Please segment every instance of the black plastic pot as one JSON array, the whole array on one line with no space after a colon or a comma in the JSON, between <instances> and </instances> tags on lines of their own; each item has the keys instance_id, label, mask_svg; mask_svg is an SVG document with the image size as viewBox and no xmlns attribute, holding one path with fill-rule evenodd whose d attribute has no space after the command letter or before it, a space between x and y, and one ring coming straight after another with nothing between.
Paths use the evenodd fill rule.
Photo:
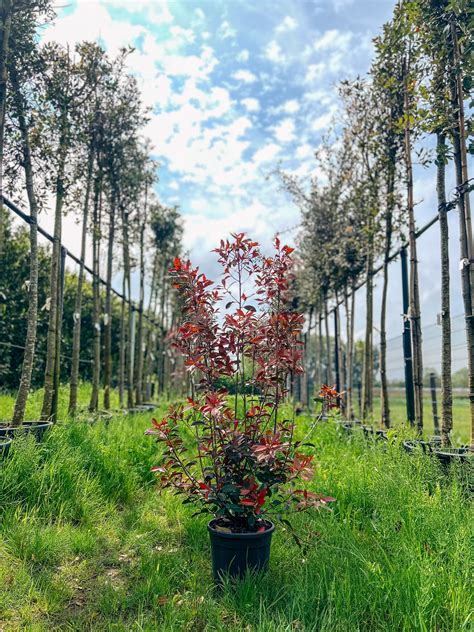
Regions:
<instances>
[{"instance_id":1,"label":"black plastic pot","mask_svg":"<svg viewBox=\"0 0 474 632\"><path fill-rule=\"evenodd\" d=\"M227 574L231 577L243 577L247 570L260 571L266 571L268 567L272 537L275 527L273 523L267 521L268 528L263 532L236 533L219 531L216 527L216 519L209 521L208 528L211 544L213 576L216 583L222 583L223 575Z\"/></svg>"},{"instance_id":2,"label":"black plastic pot","mask_svg":"<svg viewBox=\"0 0 474 632\"><path fill-rule=\"evenodd\" d=\"M342 429L346 434L350 434L354 432L355 429L361 428L361 422L357 420L338 420L336 423L338 427Z\"/></svg>"},{"instance_id":3,"label":"black plastic pot","mask_svg":"<svg viewBox=\"0 0 474 632\"><path fill-rule=\"evenodd\" d=\"M2 438L4 439L0 439L0 460L4 458L8 455L11 446L12 440L9 438Z\"/></svg>"},{"instance_id":4,"label":"black plastic pot","mask_svg":"<svg viewBox=\"0 0 474 632\"><path fill-rule=\"evenodd\" d=\"M361 425L363 426L360 426L366 438L369 438L374 436L374 431L373 427L365 425Z\"/></svg>"},{"instance_id":5,"label":"black plastic pot","mask_svg":"<svg viewBox=\"0 0 474 632\"><path fill-rule=\"evenodd\" d=\"M459 448L437 448L433 450L433 453L443 464L448 465L452 463L467 463L474 464L474 453L469 448L465 447Z\"/></svg>"},{"instance_id":6,"label":"black plastic pot","mask_svg":"<svg viewBox=\"0 0 474 632\"><path fill-rule=\"evenodd\" d=\"M376 429L374 432L376 438L384 441L388 441L388 438L387 431L382 429Z\"/></svg>"},{"instance_id":7,"label":"black plastic pot","mask_svg":"<svg viewBox=\"0 0 474 632\"><path fill-rule=\"evenodd\" d=\"M159 407L160 405L160 403L156 402L144 402L142 405L151 407L155 409Z\"/></svg>"},{"instance_id":8,"label":"black plastic pot","mask_svg":"<svg viewBox=\"0 0 474 632\"><path fill-rule=\"evenodd\" d=\"M152 404L141 404L143 405L138 405L135 407L143 412L150 411L154 411L156 408L156 406Z\"/></svg>"},{"instance_id":9,"label":"black plastic pot","mask_svg":"<svg viewBox=\"0 0 474 632\"><path fill-rule=\"evenodd\" d=\"M408 440L403 442L403 446L406 452L411 453L415 452L416 448L421 448L423 452L429 454L432 452L432 448L431 444L422 440Z\"/></svg>"},{"instance_id":10,"label":"black plastic pot","mask_svg":"<svg viewBox=\"0 0 474 632\"><path fill-rule=\"evenodd\" d=\"M53 423L51 422L29 421L24 421L21 426L16 427L10 426L4 426L0 427L0 438L2 437L15 438L16 436L20 436L32 433L37 441L42 441L45 433L52 427Z\"/></svg>"}]
</instances>

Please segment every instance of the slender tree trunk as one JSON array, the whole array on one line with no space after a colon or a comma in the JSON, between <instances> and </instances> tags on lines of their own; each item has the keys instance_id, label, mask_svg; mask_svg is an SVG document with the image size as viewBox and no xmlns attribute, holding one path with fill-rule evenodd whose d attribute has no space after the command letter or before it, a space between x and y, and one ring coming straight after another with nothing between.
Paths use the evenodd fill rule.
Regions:
<instances>
[{"instance_id":1,"label":"slender tree trunk","mask_svg":"<svg viewBox=\"0 0 474 632\"><path fill-rule=\"evenodd\" d=\"M144 256L146 216L146 202L145 204L145 213L141 227L140 234L140 280L139 299L138 318L136 354L136 374L135 378L136 390L136 400L137 404L143 404L143 383L144 361L144 342L143 319L144 305L145 273L145 261Z\"/></svg>"},{"instance_id":2,"label":"slender tree trunk","mask_svg":"<svg viewBox=\"0 0 474 632\"><path fill-rule=\"evenodd\" d=\"M95 182L94 198L93 221L93 270L94 274L92 284L93 282L93 372L91 397L89 405L90 412L97 411L99 402L100 379L101 359L101 336L100 315L101 311L100 288L100 283L99 279L100 269L101 211L101 190L102 176L100 172L96 177Z\"/></svg>"},{"instance_id":3,"label":"slender tree trunk","mask_svg":"<svg viewBox=\"0 0 474 632\"><path fill-rule=\"evenodd\" d=\"M349 376L350 352L350 345L351 343L350 338L351 334L350 330L351 326L351 320L349 300L349 289L347 283L344 287L344 303L346 323L346 351L344 361L344 389L345 393L344 397L345 405L345 415L349 420L351 417L351 404Z\"/></svg>"},{"instance_id":4,"label":"slender tree trunk","mask_svg":"<svg viewBox=\"0 0 474 632\"><path fill-rule=\"evenodd\" d=\"M0 257L3 257L4 243L4 217L3 194L3 176L5 129L6 107L7 85L8 78L7 69L7 63L9 48L9 42L11 29L12 13L12 5L11 0L2 0L0 11L0 114Z\"/></svg>"},{"instance_id":5,"label":"slender tree trunk","mask_svg":"<svg viewBox=\"0 0 474 632\"><path fill-rule=\"evenodd\" d=\"M121 305L120 326L120 340L119 363L119 401L121 410L125 407L124 397L125 385L125 361L126 339L126 331L125 320L126 306L125 299L122 299ZM125 298L126 289L125 280L125 273L122 280L122 294Z\"/></svg>"},{"instance_id":6,"label":"slender tree trunk","mask_svg":"<svg viewBox=\"0 0 474 632\"><path fill-rule=\"evenodd\" d=\"M302 361L304 372L300 377L301 383L301 398L302 402L306 407L308 404L308 338L309 336L312 318L312 309L309 314L308 325L308 331L303 334L303 341L302 350L303 356Z\"/></svg>"},{"instance_id":7,"label":"slender tree trunk","mask_svg":"<svg viewBox=\"0 0 474 632\"><path fill-rule=\"evenodd\" d=\"M152 350L152 346L155 324L149 321L148 320L146 331L146 341L145 345L146 347L144 369L144 381L146 396L147 401L151 400L150 383L150 379L152 368L154 354ZM154 317L156 309L156 300L157 290L156 286L157 256L155 255L153 266L149 300L147 312L150 318Z\"/></svg>"},{"instance_id":8,"label":"slender tree trunk","mask_svg":"<svg viewBox=\"0 0 474 632\"><path fill-rule=\"evenodd\" d=\"M468 174L466 148L466 140L461 62L459 48L457 30L454 22L451 22L451 30L453 45L453 63L454 77L451 83L451 90L452 108L456 118L452 131L454 152L454 160L458 193L458 204L460 223L460 258L461 280L464 309L468 359L470 412L471 422L471 449L474 450L474 315L473 311L474 305L473 295L474 291L474 267L473 263L474 249L472 234L471 213L468 186Z\"/></svg>"},{"instance_id":9,"label":"slender tree trunk","mask_svg":"<svg viewBox=\"0 0 474 632\"><path fill-rule=\"evenodd\" d=\"M110 399L112 368L112 286L113 264L113 252L115 233L115 225L116 203L115 197L112 193L111 200L111 204L109 216L109 227L108 240L107 261L106 284L105 311L104 340L104 408L110 410Z\"/></svg>"},{"instance_id":10,"label":"slender tree trunk","mask_svg":"<svg viewBox=\"0 0 474 632\"><path fill-rule=\"evenodd\" d=\"M317 379L317 383L318 393L323 381L323 359L324 355L323 336L322 324L323 318L321 312L318 312L318 318L317 322L318 324L317 345L316 347L318 359L317 367L318 367Z\"/></svg>"},{"instance_id":11,"label":"slender tree trunk","mask_svg":"<svg viewBox=\"0 0 474 632\"><path fill-rule=\"evenodd\" d=\"M69 414L75 414L77 407L77 396L79 377L80 349L81 333L81 317L85 259L86 255L86 246L89 212L89 207L92 183L94 161L95 149L92 141L89 150L86 183L86 187L83 211L83 217L81 241L81 261L79 269L78 280L75 302L71 369L69 401Z\"/></svg>"},{"instance_id":12,"label":"slender tree trunk","mask_svg":"<svg viewBox=\"0 0 474 632\"><path fill-rule=\"evenodd\" d=\"M421 434L423 428L423 373L422 340L418 270L416 235L416 228L414 212L413 176L411 153L411 130L407 121L404 132L407 197L407 204L409 224L410 279L410 313L412 340L414 389L415 395L415 422L418 430ZM404 87L405 111L408 117L410 109L407 85Z\"/></svg>"},{"instance_id":13,"label":"slender tree trunk","mask_svg":"<svg viewBox=\"0 0 474 632\"><path fill-rule=\"evenodd\" d=\"M34 177L28 130L25 115L25 101L19 85L16 69L12 68L10 72L14 98L14 105L19 124L22 144L23 163L30 213L30 227L29 231L30 245L30 267L29 276L27 330L21 376L12 421L13 426L19 425L23 422L29 390L31 385L31 379L34 361L36 341L38 306L38 253L37 230L38 205L34 187Z\"/></svg>"},{"instance_id":14,"label":"slender tree trunk","mask_svg":"<svg viewBox=\"0 0 474 632\"><path fill-rule=\"evenodd\" d=\"M336 384L339 384L339 390L343 390L342 387L343 382L342 375L342 365L343 367L342 354L341 329L340 322L340 310L339 306L338 293L336 292L335 296L336 304L334 309L335 327L337 331L337 342L336 340L336 330L335 332L335 357L337 353L335 372L336 370Z\"/></svg>"},{"instance_id":15,"label":"slender tree trunk","mask_svg":"<svg viewBox=\"0 0 474 632\"><path fill-rule=\"evenodd\" d=\"M352 279L351 296L350 319L350 325L348 335L348 349L347 353L348 357L347 359L348 375L347 381L348 385L348 410L347 415L349 419L354 419L353 400L353 378L354 356L354 341L355 319L355 281Z\"/></svg>"},{"instance_id":16,"label":"slender tree trunk","mask_svg":"<svg viewBox=\"0 0 474 632\"><path fill-rule=\"evenodd\" d=\"M324 300L325 329L326 347L326 357L327 365L326 374L327 384L333 386L332 357L330 343L329 323L328 304L327 298L325 295Z\"/></svg>"},{"instance_id":17,"label":"slender tree trunk","mask_svg":"<svg viewBox=\"0 0 474 632\"><path fill-rule=\"evenodd\" d=\"M132 348L133 340L133 333L134 321L132 312L131 293L131 276L130 253L129 238L128 213L122 208L123 255L124 259L123 263L126 288L126 295L129 302L128 305L127 315L128 331L126 348L125 363L126 384L127 398L127 404L128 408L132 408L134 404L133 381L133 364L132 366L133 352Z\"/></svg>"},{"instance_id":18,"label":"slender tree trunk","mask_svg":"<svg viewBox=\"0 0 474 632\"><path fill-rule=\"evenodd\" d=\"M442 395L442 425L441 430L443 445L450 445L450 433L452 429L452 390L451 367L451 325L450 302L450 278L449 255L449 233L447 213L447 206L445 184L445 165L447 149L446 144L446 135L440 131L437 135L437 184L438 212L440 228L441 254L441 309L442 331L441 377Z\"/></svg>"},{"instance_id":19,"label":"slender tree trunk","mask_svg":"<svg viewBox=\"0 0 474 632\"><path fill-rule=\"evenodd\" d=\"M373 237L369 235L367 263L366 268L366 325L363 364L363 387L362 400L363 404L362 415L365 420L372 414L373 408L373 262L374 258L373 247ZM369 234L373 226L369 225Z\"/></svg>"},{"instance_id":20,"label":"slender tree trunk","mask_svg":"<svg viewBox=\"0 0 474 632\"><path fill-rule=\"evenodd\" d=\"M60 329L60 273L61 245L62 231L62 211L64 199L64 179L66 152L67 154L65 132L63 131L60 139L58 171L56 179L56 196L53 249L52 250L50 280L50 296L48 332L47 338L46 365L44 383L44 392L41 415L41 420L51 419L53 399L55 395L55 386L54 382L57 356L58 336ZM62 129L65 130L65 122L63 117Z\"/></svg>"},{"instance_id":21,"label":"slender tree trunk","mask_svg":"<svg viewBox=\"0 0 474 632\"><path fill-rule=\"evenodd\" d=\"M389 271L389 263L392 244L393 220L394 197L395 157L393 150L389 148L389 161L387 179L387 194L385 220L385 231L384 252L382 296L380 322L380 366L381 388L381 423L383 428L390 428L390 414L386 360L387 339L386 334L386 317Z\"/></svg>"}]
</instances>

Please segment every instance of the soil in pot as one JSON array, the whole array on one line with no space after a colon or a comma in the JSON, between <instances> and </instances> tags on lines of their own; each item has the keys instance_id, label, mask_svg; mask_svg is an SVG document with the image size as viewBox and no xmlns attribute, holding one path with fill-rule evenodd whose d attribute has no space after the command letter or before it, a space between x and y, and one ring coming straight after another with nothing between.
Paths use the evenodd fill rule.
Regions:
<instances>
[{"instance_id":1,"label":"soil in pot","mask_svg":"<svg viewBox=\"0 0 474 632\"><path fill-rule=\"evenodd\" d=\"M53 424L52 422L31 421L24 421L23 424L17 427L11 426L0 426L0 438L3 437L15 438L16 436L20 436L28 434L32 434L37 441L42 441L46 432L51 428Z\"/></svg>"},{"instance_id":2,"label":"soil in pot","mask_svg":"<svg viewBox=\"0 0 474 632\"><path fill-rule=\"evenodd\" d=\"M247 531L233 527L223 519L214 519L209 522L208 527L211 542L212 564L214 581L218 584L222 584L223 576L227 574L234 578L242 578L248 570L262 572L267 570L269 561L272 536L275 528L274 524L269 521L263 520L258 523L255 531Z\"/></svg>"}]
</instances>

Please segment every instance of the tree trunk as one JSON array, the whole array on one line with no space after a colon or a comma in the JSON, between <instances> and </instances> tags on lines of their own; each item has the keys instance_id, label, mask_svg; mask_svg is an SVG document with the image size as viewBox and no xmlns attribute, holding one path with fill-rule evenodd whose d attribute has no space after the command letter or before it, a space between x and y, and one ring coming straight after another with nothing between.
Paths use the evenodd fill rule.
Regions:
<instances>
[{"instance_id":1,"label":"tree trunk","mask_svg":"<svg viewBox=\"0 0 474 632\"><path fill-rule=\"evenodd\" d=\"M352 319L351 308L349 300L349 289L347 285L344 288L344 301L346 321L346 342L345 365L345 412L347 419L352 419Z\"/></svg>"},{"instance_id":2,"label":"tree trunk","mask_svg":"<svg viewBox=\"0 0 474 632\"><path fill-rule=\"evenodd\" d=\"M128 330L125 359L126 390L127 392L127 404L128 408L132 408L134 404L133 381L133 368L132 363L133 353L132 349L133 339L133 332L134 322L132 313L131 292L131 271L130 258L128 220L128 214L123 207L122 210L123 254L123 262L126 290L126 296L128 300L127 320L128 326Z\"/></svg>"},{"instance_id":3,"label":"tree trunk","mask_svg":"<svg viewBox=\"0 0 474 632\"><path fill-rule=\"evenodd\" d=\"M407 119L404 131L407 198L407 204L409 224L410 279L410 314L412 341L414 390L415 396L415 422L418 430L421 434L423 428L423 373L422 338L418 270L416 235L416 227L414 213L413 182L413 175L411 153L411 132L408 120L408 114L410 110L408 91L405 78L404 96L405 106L405 112Z\"/></svg>"},{"instance_id":4,"label":"tree trunk","mask_svg":"<svg viewBox=\"0 0 474 632\"><path fill-rule=\"evenodd\" d=\"M374 257L373 248L373 237L369 235L367 262L366 271L366 325L363 364L363 374L362 415L365 420L372 414L373 408L373 261ZM369 232L373 229L370 224Z\"/></svg>"},{"instance_id":5,"label":"tree trunk","mask_svg":"<svg viewBox=\"0 0 474 632\"><path fill-rule=\"evenodd\" d=\"M320 311L318 314L318 324L317 347L318 362L317 367L318 367L317 380L317 385L318 393L323 381L323 359L324 353L323 336L322 323L323 317Z\"/></svg>"},{"instance_id":6,"label":"tree trunk","mask_svg":"<svg viewBox=\"0 0 474 632\"><path fill-rule=\"evenodd\" d=\"M49 420L53 412L52 407L55 394L55 375L57 355L60 312L60 270L62 227L62 211L64 199L64 178L66 154L65 115L63 113L62 132L59 147L59 156L58 171L56 179L56 197L54 231L54 238L51 261L50 284L50 300L45 373L44 384L44 392L41 415L41 420Z\"/></svg>"},{"instance_id":7,"label":"tree trunk","mask_svg":"<svg viewBox=\"0 0 474 632\"><path fill-rule=\"evenodd\" d=\"M148 320L147 322L146 335L146 346L144 369L144 375L145 395L147 400L151 399L150 385L149 380L151 375L154 355L152 348L153 339L155 328L155 323ZM155 254L153 267L148 306L147 312L150 318L154 318L156 309L157 288L156 287L157 257Z\"/></svg>"},{"instance_id":8,"label":"tree trunk","mask_svg":"<svg viewBox=\"0 0 474 632\"><path fill-rule=\"evenodd\" d=\"M125 380L125 360L126 338L125 316L126 308L126 303L124 297L121 302L120 327L120 340L119 363L119 381L118 385L119 389L119 405L122 410L125 406L124 400ZM125 287L125 275L124 273L122 283L122 295L125 297L126 288Z\"/></svg>"},{"instance_id":9,"label":"tree trunk","mask_svg":"<svg viewBox=\"0 0 474 632\"><path fill-rule=\"evenodd\" d=\"M348 335L347 367L348 373L347 381L348 385L348 412L347 414L349 419L354 419L353 400L353 378L354 356L354 341L355 319L355 297L356 293L355 286L355 279L352 280L351 296L350 319L350 327Z\"/></svg>"},{"instance_id":10,"label":"tree trunk","mask_svg":"<svg viewBox=\"0 0 474 632\"><path fill-rule=\"evenodd\" d=\"M100 379L101 357L101 338L100 315L101 308L100 291L100 283L99 279L100 269L101 213L101 191L102 175L98 174L95 181L93 218L93 270L94 274L92 284L93 282L93 373L91 399L89 405L89 411L93 412L97 411L99 402Z\"/></svg>"},{"instance_id":11,"label":"tree trunk","mask_svg":"<svg viewBox=\"0 0 474 632\"><path fill-rule=\"evenodd\" d=\"M452 390L451 367L451 325L450 302L450 279L449 256L449 232L447 214L447 206L445 184L446 135L440 131L437 135L437 189L439 222L440 226L441 258L441 311L442 333L441 375L442 395L442 425L441 429L442 441L445 446L450 444L450 433L452 429Z\"/></svg>"},{"instance_id":12,"label":"tree trunk","mask_svg":"<svg viewBox=\"0 0 474 632\"><path fill-rule=\"evenodd\" d=\"M110 398L112 367L112 288L113 262L113 251L115 232L115 223L116 203L115 196L111 195L111 204L109 218L109 225L107 259L106 286L105 309L104 340L104 406L105 410L110 410Z\"/></svg>"},{"instance_id":13,"label":"tree trunk","mask_svg":"<svg viewBox=\"0 0 474 632\"><path fill-rule=\"evenodd\" d=\"M143 323L144 301L145 277L144 241L146 222L146 201L145 203L145 212L140 233L140 280L139 299L138 318L136 354L136 374L135 378L136 390L136 400L137 404L143 404L143 383L144 361L144 338Z\"/></svg>"},{"instance_id":14,"label":"tree trunk","mask_svg":"<svg viewBox=\"0 0 474 632\"><path fill-rule=\"evenodd\" d=\"M31 379L35 353L38 309L38 254L37 231L38 206L34 186L34 178L29 138L29 134L25 117L25 103L23 95L20 90L16 69L12 68L10 72L14 98L14 105L19 124L22 144L23 162L30 213L30 267L29 276L27 330L21 376L12 421L12 426L18 426L23 422L29 390L31 385Z\"/></svg>"},{"instance_id":15,"label":"tree trunk","mask_svg":"<svg viewBox=\"0 0 474 632\"><path fill-rule=\"evenodd\" d=\"M394 196L395 158L392 151L389 150L389 161L387 179L387 193L385 223L384 258L383 267L383 279L381 309L380 322L380 366L381 388L381 426L387 429L390 427L390 414L386 360L387 339L386 334L386 317L389 269L389 262L392 243Z\"/></svg>"},{"instance_id":16,"label":"tree trunk","mask_svg":"<svg viewBox=\"0 0 474 632\"><path fill-rule=\"evenodd\" d=\"M6 107L7 85L8 78L7 69L7 62L9 47L9 42L11 29L12 11L12 7L11 0L2 0L0 12L0 18L1 22L0 29L0 257L3 257L4 241L4 217L3 194L3 174L5 129Z\"/></svg>"},{"instance_id":17,"label":"tree trunk","mask_svg":"<svg viewBox=\"0 0 474 632\"><path fill-rule=\"evenodd\" d=\"M77 394L79 378L80 349L81 333L81 321L82 301L84 274L84 266L86 254L86 244L88 224L89 206L92 181L95 149L92 141L89 148L87 172L86 187L83 211L83 217L81 243L81 261L79 269L78 280L75 302L74 318L73 337L72 356L70 382L69 405L68 409L70 414L75 414L77 407Z\"/></svg>"},{"instance_id":18,"label":"tree trunk","mask_svg":"<svg viewBox=\"0 0 474 632\"><path fill-rule=\"evenodd\" d=\"M454 151L454 160L458 193L458 203L460 222L460 263L468 358L470 411L471 423L471 449L474 450L474 315L473 310L474 306L473 293L474 277L472 232L470 204L468 186L468 174L467 163L462 74L457 32L454 22L451 22L451 31L453 42L453 62L454 78L451 84L452 109L456 114L456 119L452 131Z\"/></svg>"},{"instance_id":19,"label":"tree trunk","mask_svg":"<svg viewBox=\"0 0 474 632\"><path fill-rule=\"evenodd\" d=\"M332 358L330 343L329 323L328 304L327 298L325 295L324 300L325 329L326 347L326 376L327 384L331 386L333 385Z\"/></svg>"}]
</instances>

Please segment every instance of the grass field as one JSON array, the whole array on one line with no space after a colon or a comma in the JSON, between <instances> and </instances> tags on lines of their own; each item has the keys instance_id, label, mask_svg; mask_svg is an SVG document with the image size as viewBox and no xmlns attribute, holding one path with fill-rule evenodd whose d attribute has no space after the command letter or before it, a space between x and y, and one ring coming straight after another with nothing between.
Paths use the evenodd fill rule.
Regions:
<instances>
[{"instance_id":1,"label":"grass field","mask_svg":"<svg viewBox=\"0 0 474 632\"><path fill-rule=\"evenodd\" d=\"M330 422L317 427L312 434L318 466L312 488L338 498L333 510L303 515L293 520L301 535L312 542L305 553L298 549L282 526L276 526L269 573L216 593L212 586L206 517L191 518L192 512L174 496L157 494L150 466L156 462L156 446L144 433L151 415L117 416L109 424L67 420L53 429L43 444L37 446L31 438L18 440L8 459L0 463L0 630L20 630L273 631L450 631L472 630L472 516L465 485L466 472L452 470L447 474L429 457L405 455L399 446L367 445L360 436L347 441ZM307 432L309 419L299 418L299 433ZM0 405L10 406L5 396ZM35 413L34 400L29 411Z\"/></svg>"},{"instance_id":2,"label":"grass field","mask_svg":"<svg viewBox=\"0 0 474 632\"><path fill-rule=\"evenodd\" d=\"M452 438L455 443L468 443L470 438L470 420L469 401L467 396L454 396L453 401L453 427ZM406 423L406 403L404 398L398 390L390 396L390 404L392 424L396 427ZM43 392L42 389L32 393L29 397L25 419L38 419L41 409ZM5 394L0 394L0 420L9 420L13 414L14 400L12 396ZM433 424L433 418L430 399L427 395L424 400L424 416L425 436L428 437L434 433ZM65 419L67 414L68 400L68 390L65 386L60 391L58 410L58 419ZM90 385L82 383L79 388L78 400L83 409L87 407L90 396ZM379 425L380 398L374 397L374 409L373 422L375 426ZM111 390L111 404L112 408L118 409L119 405L118 392ZM440 400L438 406L438 413L440 416ZM100 399L102 403L102 394Z\"/></svg>"}]
</instances>

